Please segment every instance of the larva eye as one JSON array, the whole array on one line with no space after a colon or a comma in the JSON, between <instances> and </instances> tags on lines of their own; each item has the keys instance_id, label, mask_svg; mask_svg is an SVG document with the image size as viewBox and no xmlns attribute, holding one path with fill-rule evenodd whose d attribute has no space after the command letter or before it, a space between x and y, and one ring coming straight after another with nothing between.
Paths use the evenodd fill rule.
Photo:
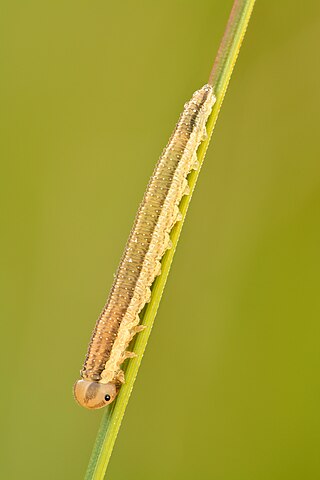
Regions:
<instances>
[{"instance_id":1,"label":"larva eye","mask_svg":"<svg viewBox=\"0 0 320 480\"><path fill-rule=\"evenodd\" d=\"M77 401L80 405L88 409L97 409L101 408L107 404L110 404L115 398L118 392L115 384L110 382L106 384L84 380L79 380L74 387L74 394Z\"/></svg>"}]
</instances>

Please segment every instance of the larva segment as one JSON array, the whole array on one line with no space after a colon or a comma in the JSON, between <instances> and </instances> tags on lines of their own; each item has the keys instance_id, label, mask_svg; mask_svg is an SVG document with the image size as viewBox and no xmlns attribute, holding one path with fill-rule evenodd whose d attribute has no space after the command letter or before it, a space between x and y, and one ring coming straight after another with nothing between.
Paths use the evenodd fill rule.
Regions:
<instances>
[{"instance_id":1,"label":"larva segment","mask_svg":"<svg viewBox=\"0 0 320 480\"><path fill-rule=\"evenodd\" d=\"M139 209L106 304L98 320L93 333L81 375L83 380L76 383L75 392L82 391L87 384L94 382L102 386L96 388L98 401L94 404L90 399L90 408L100 408L99 388L114 386L116 394L120 384L124 382L124 374L120 366L126 358L132 358L132 353L127 351L130 342L135 334L145 328L139 324L139 314L150 298L150 287L161 270L160 262L166 250L171 247L170 232L174 224L182 219L179 204L183 196L189 194L189 187L187 177L191 170L199 167L196 153L198 146L206 136L205 126L215 101L212 86L206 85L194 93L190 101L186 104L173 133L156 166ZM80 404L87 406L82 402L77 398Z\"/></svg>"}]
</instances>

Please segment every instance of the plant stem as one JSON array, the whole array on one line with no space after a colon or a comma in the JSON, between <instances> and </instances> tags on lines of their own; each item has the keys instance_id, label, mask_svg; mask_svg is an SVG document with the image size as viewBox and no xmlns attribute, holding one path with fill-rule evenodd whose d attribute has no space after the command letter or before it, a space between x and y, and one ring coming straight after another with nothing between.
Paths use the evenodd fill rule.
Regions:
<instances>
[{"instance_id":1,"label":"plant stem","mask_svg":"<svg viewBox=\"0 0 320 480\"><path fill-rule=\"evenodd\" d=\"M182 221L178 222L172 230L170 235L173 245L171 249L167 251L162 260L162 273L155 281L152 287L151 300L140 316L142 324L148 326L145 330L138 334L135 340L133 349L137 357L129 361L125 370L126 382L121 388L117 398L104 414L89 464L85 480L103 480L112 451L139 368L163 292L185 217L199 173L200 168L196 171L192 171L188 178L190 189L190 195L183 197L179 207L182 214ZM208 146L238 54L248 24L255 0L235 0L221 44L208 81L214 88L216 101L207 124L208 137L200 146L197 153L200 166L203 162Z\"/></svg>"}]
</instances>

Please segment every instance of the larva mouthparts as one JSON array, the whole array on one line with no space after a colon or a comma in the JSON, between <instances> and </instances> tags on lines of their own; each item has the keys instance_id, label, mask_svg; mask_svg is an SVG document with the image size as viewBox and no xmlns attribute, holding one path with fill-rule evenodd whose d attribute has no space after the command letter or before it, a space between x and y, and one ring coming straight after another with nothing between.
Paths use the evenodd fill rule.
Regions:
<instances>
[{"instance_id":1,"label":"larva mouthparts","mask_svg":"<svg viewBox=\"0 0 320 480\"><path fill-rule=\"evenodd\" d=\"M147 327L140 325L139 313L150 299L150 288L155 278L161 271L160 261L166 250L172 246L169 234L175 223L182 220L179 204L183 196L190 193L187 177L191 170L200 168L196 152L201 142L207 137L206 124L215 101L212 86L204 85L201 89L195 92L189 102L187 102L173 133L156 166L139 209L106 304L97 322L91 338L88 351L81 374L82 378L74 386L75 396L79 404L90 409L100 408L114 400L125 377L120 365L128 358L133 358L135 354L126 350L134 335Z\"/></svg>"}]
</instances>

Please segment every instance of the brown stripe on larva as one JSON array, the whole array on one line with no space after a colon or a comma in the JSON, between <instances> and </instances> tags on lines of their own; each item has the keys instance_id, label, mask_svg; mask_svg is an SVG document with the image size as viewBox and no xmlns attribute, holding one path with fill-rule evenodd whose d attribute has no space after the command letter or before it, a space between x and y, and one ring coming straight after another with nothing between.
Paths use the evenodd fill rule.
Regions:
<instances>
[{"instance_id":1,"label":"brown stripe on larva","mask_svg":"<svg viewBox=\"0 0 320 480\"><path fill-rule=\"evenodd\" d=\"M169 234L174 224L180 217L178 206L183 195L188 193L187 175L193 168L197 168L197 148L206 135L205 125L212 109L215 99L211 85L206 85L194 93L190 101L186 104L174 131L156 166L139 209L113 284L109 297L95 327L81 374L83 379L102 383L120 383L124 381L121 365L125 359L133 355L126 351L132 338L141 328L138 315L150 298L150 288L155 278L161 271L160 261L170 244Z\"/></svg>"}]
</instances>

